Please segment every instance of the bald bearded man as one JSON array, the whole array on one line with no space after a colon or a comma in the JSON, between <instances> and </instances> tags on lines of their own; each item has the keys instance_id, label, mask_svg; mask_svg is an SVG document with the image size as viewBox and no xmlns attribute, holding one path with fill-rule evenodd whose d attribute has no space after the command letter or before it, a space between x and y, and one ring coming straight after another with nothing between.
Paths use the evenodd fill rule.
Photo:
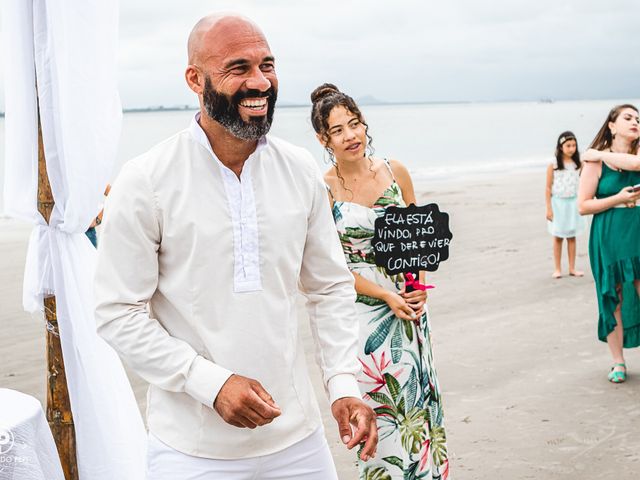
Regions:
<instances>
[{"instance_id":1,"label":"bald bearded man","mask_svg":"<svg viewBox=\"0 0 640 480\"><path fill-rule=\"evenodd\" d=\"M307 372L298 330L295 300L300 286L305 294L320 367L341 438L349 449L363 443L361 456L365 461L376 454L377 434L374 412L361 401L355 377L358 370L353 278L347 268L326 199L326 190L314 160L307 151L267 134L271 126L278 89L275 59L261 30L249 20L235 16L210 16L199 21L189 36L186 82L199 97L200 109L189 127L124 165L106 202L95 286L98 332L113 346L130 368L150 383L147 412L149 431L148 475L149 480L236 479L284 479L329 480L337 478L322 427L320 414Z\"/></svg>"}]
</instances>

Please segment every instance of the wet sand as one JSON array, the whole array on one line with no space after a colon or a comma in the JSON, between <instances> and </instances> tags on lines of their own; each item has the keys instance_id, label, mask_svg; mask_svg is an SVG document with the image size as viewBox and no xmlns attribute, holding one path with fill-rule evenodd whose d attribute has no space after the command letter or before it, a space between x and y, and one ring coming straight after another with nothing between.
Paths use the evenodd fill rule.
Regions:
<instances>
[{"instance_id":1,"label":"wet sand","mask_svg":"<svg viewBox=\"0 0 640 480\"><path fill-rule=\"evenodd\" d=\"M627 351L628 381L622 385L612 385L605 378L611 362L607 347L596 338L597 305L588 265L586 232L578 238L578 267L586 272L585 278L564 277L559 280L551 280L552 264L551 237L546 233L544 199L544 172L525 172L416 184L418 203L439 203L441 210L450 212L453 235L451 257L428 281L436 285L429 298L435 356L445 403L445 415L451 461L451 480L491 480L548 479L577 480L600 479L613 475L620 480L637 479L640 475L640 349ZM21 311L22 272L30 227L0 218L0 322L4 333L0 338L0 386L20 390L44 401L45 379L43 323ZM325 426L341 480L357 479L353 456L340 444L313 358L313 346L307 326L302 329L312 375L324 415ZM132 375L132 383L142 409L144 402L145 383ZM301 306L301 322L307 323Z\"/></svg>"}]
</instances>

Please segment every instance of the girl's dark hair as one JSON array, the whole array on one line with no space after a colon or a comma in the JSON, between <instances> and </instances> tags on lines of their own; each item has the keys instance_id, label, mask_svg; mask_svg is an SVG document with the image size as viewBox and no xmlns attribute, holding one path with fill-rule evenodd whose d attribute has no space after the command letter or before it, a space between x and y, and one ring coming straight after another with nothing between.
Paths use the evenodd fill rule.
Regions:
<instances>
[{"instance_id":1,"label":"girl's dark hair","mask_svg":"<svg viewBox=\"0 0 640 480\"><path fill-rule=\"evenodd\" d=\"M556 163L556 170L564 170L563 153L562 148L563 144L570 140L574 140L576 143L576 152L572 155L572 159L576 165L578 171L581 167L581 163L579 151L576 136L570 131L565 131L559 135L557 142L555 151Z\"/></svg>"},{"instance_id":2,"label":"girl's dark hair","mask_svg":"<svg viewBox=\"0 0 640 480\"><path fill-rule=\"evenodd\" d=\"M604 123L596 135L590 146L592 148L600 151L605 150L610 148L614 139L608 124L611 122L615 122L620 114L625 109L631 109L638 113L638 108L630 104L621 104L623 105L618 105L612 108L607 117ZM636 139L631 145L631 149L629 153L634 154L638 153L640 139Z\"/></svg>"},{"instance_id":3,"label":"girl's dark hair","mask_svg":"<svg viewBox=\"0 0 640 480\"><path fill-rule=\"evenodd\" d=\"M365 131L368 141L368 147L372 151L372 138L369 134L368 130L368 126L358 106L352 97L340 91L334 84L328 83L324 83L315 89L311 94L312 109L311 112L311 122L316 133L320 134L325 144L325 149L329 141L329 137L327 132L329 127L328 122L328 118L331 112L335 107L340 106L344 107L358 119L365 127Z\"/></svg>"}]
</instances>

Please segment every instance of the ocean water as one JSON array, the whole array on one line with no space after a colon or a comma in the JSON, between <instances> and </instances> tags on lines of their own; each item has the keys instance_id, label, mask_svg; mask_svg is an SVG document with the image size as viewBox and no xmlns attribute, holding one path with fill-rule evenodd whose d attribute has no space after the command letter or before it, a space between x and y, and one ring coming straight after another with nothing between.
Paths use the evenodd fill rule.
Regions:
<instances>
[{"instance_id":1,"label":"ocean water","mask_svg":"<svg viewBox=\"0 0 640 480\"><path fill-rule=\"evenodd\" d=\"M362 110L368 124L377 156L398 159L405 163L416 181L449 179L475 173L508 171L525 168L543 168L552 159L557 137L563 130L571 130L576 134L581 150L588 146L612 106L621 103L640 105L640 99L619 100L567 101L551 103L522 102L506 103L423 104L362 106ZM168 111L160 112L128 113L124 115L122 133L114 177L123 163L188 125L195 111ZM281 107L277 108L271 133L310 150L323 170L329 166L327 157L317 140L309 119L310 107ZM4 147L0 152L0 184L4 177ZM0 143L4 144L4 119L0 119ZM4 203L0 198L0 213Z\"/></svg>"}]
</instances>

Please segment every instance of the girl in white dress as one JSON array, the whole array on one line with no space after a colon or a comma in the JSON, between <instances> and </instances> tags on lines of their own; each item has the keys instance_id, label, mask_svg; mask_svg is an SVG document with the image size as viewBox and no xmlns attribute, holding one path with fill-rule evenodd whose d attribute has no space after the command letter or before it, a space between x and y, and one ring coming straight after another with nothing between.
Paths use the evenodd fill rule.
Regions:
<instances>
[{"instance_id":1,"label":"girl in white dress","mask_svg":"<svg viewBox=\"0 0 640 480\"><path fill-rule=\"evenodd\" d=\"M577 207L577 196L581 163L575 135L569 131L565 131L558 137L555 154L556 160L547 167L546 197L548 230L553 237L554 269L552 277L558 279L562 277L561 266L561 257L563 240L567 240L569 275L579 277L585 274L581 271L575 269L576 248L576 236L584 230L585 226L584 218L580 216Z\"/></svg>"}]
</instances>

